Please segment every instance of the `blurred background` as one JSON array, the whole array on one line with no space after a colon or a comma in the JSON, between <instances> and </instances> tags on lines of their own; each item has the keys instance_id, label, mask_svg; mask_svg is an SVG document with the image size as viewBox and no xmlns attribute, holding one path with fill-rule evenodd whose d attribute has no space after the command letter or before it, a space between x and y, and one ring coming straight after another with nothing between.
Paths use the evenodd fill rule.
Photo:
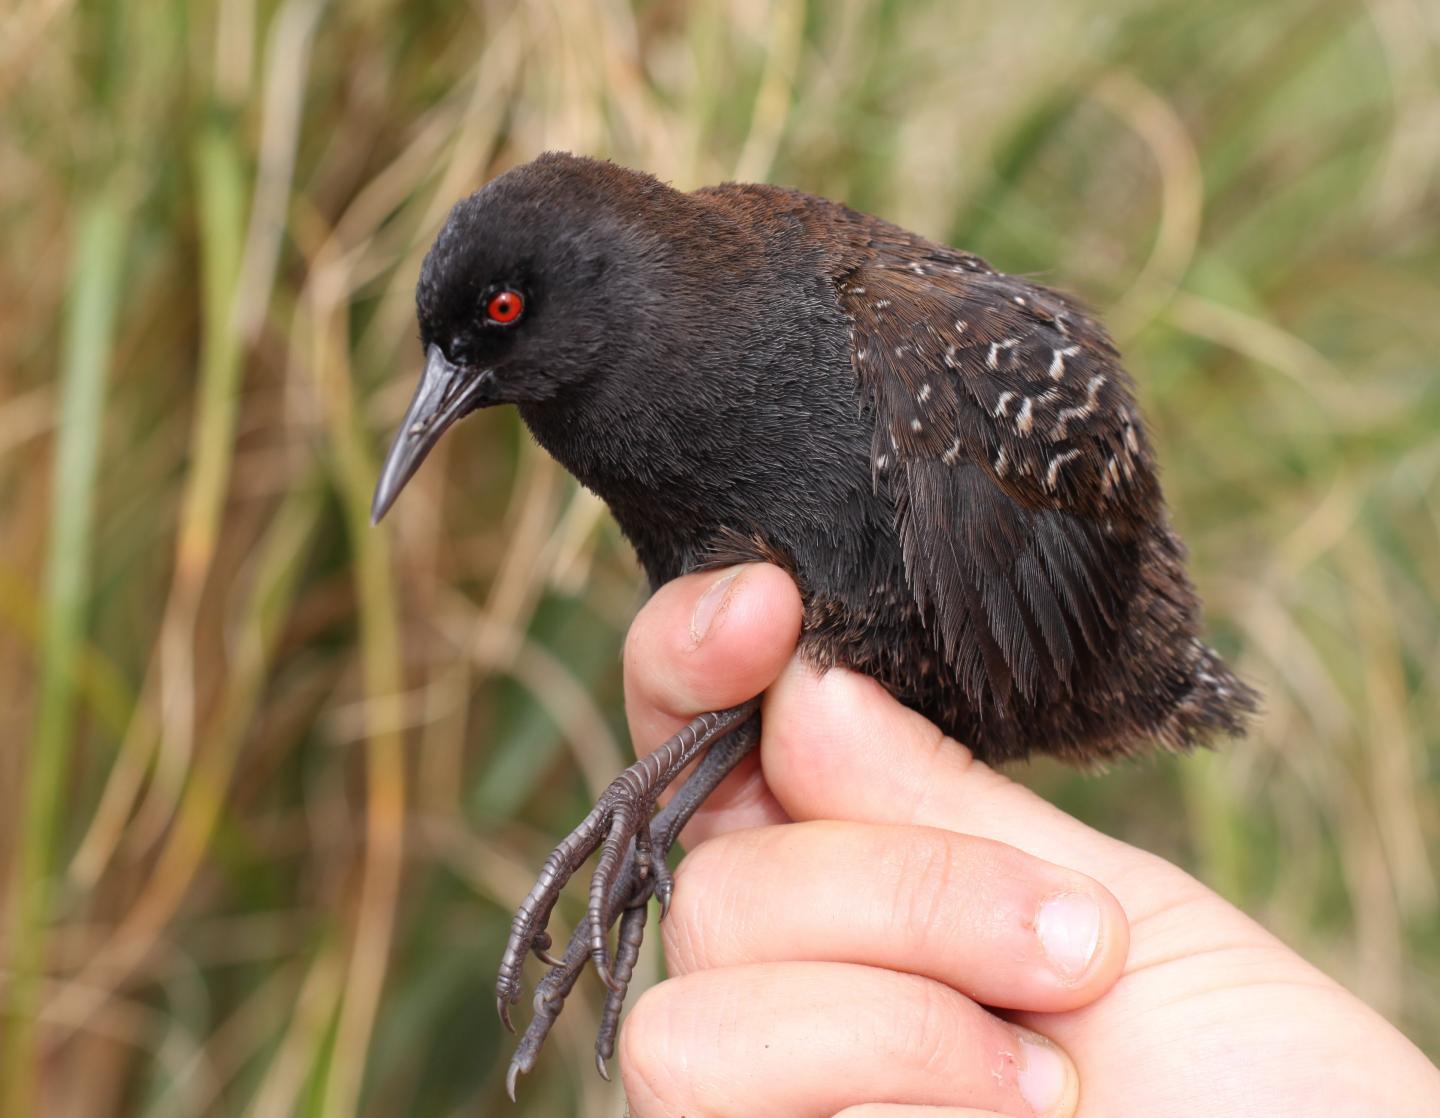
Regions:
<instances>
[{"instance_id":1,"label":"blurred background","mask_svg":"<svg viewBox=\"0 0 1440 1118\"><path fill-rule=\"evenodd\" d=\"M0 864L0 1094L10 1115L619 1115L623 1101L592 1072L598 982L584 981L517 1109L502 1100L510 1043L494 1016L493 976L510 913L544 856L626 758L618 649L642 592L631 555L602 509L532 446L510 412L482 413L445 441L381 530L367 525L375 469L420 369L412 300L419 260L451 204L497 172L551 147L616 158L688 188L729 178L774 181L829 195L1083 295L1104 312L1136 372L1216 642L1267 694L1267 714L1250 739L1195 758L1162 757L1086 778L1043 763L1015 773L1084 819L1185 865L1440 1054L1440 933L1436 889L1440 736L1440 9L1430 0L1034 0L1024 3L595 0L585 3L13 0L0 39Z\"/></svg>"}]
</instances>

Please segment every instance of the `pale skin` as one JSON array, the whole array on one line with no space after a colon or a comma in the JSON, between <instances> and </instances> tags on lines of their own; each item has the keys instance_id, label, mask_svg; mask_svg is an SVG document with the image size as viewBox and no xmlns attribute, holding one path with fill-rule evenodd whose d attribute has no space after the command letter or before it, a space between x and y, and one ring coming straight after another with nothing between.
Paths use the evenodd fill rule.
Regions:
<instances>
[{"instance_id":1,"label":"pale skin","mask_svg":"<svg viewBox=\"0 0 1440 1118\"><path fill-rule=\"evenodd\" d=\"M627 711L636 748L650 750L697 712L728 707L764 690L762 744L691 822L663 937L671 977L636 1001L620 1034L620 1067L633 1118L956 1118L979 1115L1187 1116L1440 1115L1440 1071L1390 1023L1175 865L1088 828L984 764L870 681L839 669L820 676L794 654L801 621L798 593L780 569L756 565L678 579L655 594L632 626L625 659Z\"/></svg>"}]
</instances>

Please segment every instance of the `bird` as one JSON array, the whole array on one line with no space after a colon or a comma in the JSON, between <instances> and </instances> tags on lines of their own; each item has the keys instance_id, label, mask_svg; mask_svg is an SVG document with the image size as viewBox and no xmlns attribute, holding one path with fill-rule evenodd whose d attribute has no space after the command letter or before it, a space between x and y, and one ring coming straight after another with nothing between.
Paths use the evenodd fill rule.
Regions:
<instances>
[{"instance_id":1,"label":"bird","mask_svg":"<svg viewBox=\"0 0 1440 1118\"><path fill-rule=\"evenodd\" d=\"M511 404L541 447L607 504L654 589L686 573L761 560L791 574L804 602L799 653L820 670L838 665L867 675L990 764L1043 754L1090 766L1158 747L1180 750L1244 731L1259 698L1201 638L1201 604L1185 570L1185 549L1169 520L1149 434L1118 351L1096 316L1079 300L846 205L786 187L732 182L684 193L643 170L554 151L503 172L454 206L421 265L415 299L425 370L381 470L371 514L378 523L443 433L469 413ZM665 915L673 886L664 858L690 814L759 739L758 699L724 711L702 712L675 738L622 773L548 860L515 918L497 982L497 1009L508 1027L530 952L550 966L506 1081L512 1097L579 976L591 963L608 986L595 1057L604 1076L652 897ZM586 915L557 959L546 926L562 885L598 850ZM700 763L658 815L658 796L696 758Z\"/></svg>"}]
</instances>

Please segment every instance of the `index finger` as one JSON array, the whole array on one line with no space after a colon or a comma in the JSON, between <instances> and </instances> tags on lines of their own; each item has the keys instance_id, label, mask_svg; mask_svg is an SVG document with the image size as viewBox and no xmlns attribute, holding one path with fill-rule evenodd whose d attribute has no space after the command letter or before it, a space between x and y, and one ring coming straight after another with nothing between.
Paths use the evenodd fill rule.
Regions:
<instances>
[{"instance_id":1,"label":"index finger","mask_svg":"<svg viewBox=\"0 0 1440 1118\"><path fill-rule=\"evenodd\" d=\"M840 668L821 674L797 659L766 693L763 761L766 778L781 807L794 819L848 819L865 822L939 827L997 840L1046 860L1078 869L1108 884L1129 908L1123 889L1145 862L1162 872L1177 872L1167 863L1095 830L976 758L965 745L947 736L931 720L899 703L875 681Z\"/></svg>"}]
</instances>

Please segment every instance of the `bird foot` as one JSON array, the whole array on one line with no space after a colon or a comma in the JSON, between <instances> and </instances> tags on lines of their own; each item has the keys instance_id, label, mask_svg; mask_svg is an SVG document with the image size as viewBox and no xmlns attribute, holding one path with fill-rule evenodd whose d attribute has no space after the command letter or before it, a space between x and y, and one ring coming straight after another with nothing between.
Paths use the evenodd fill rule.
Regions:
<instances>
[{"instance_id":1,"label":"bird foot","mask_svg":"<svg viewBox=\"0 0 1440 1118\"><path fill-rule=\"evenodd\" d=\"M512 1029L509 1010L519 999L523 961L532 951L552 968L535 989L534 1015L518 1045L506 1078L512 1097L518 1076L532 1069L540 1049L588 960L608 987L596 1049L601 1074L608 1078L604 1065L613 1053L619 1017L643 938L647 902L653 894L660 900L662 920L668 909L674 885L665 858L684 824L719 782L758 741L757 699L728 710L699 716L656 751L627 769L612 783L582 823L548 857L536 883L517 911L497 979L497 1010L506 1027ZM563 886L597 848L601 852L591 882L587 914L572 935L562 958L550 955L552 940L545 927ZM703 753L705 757L664 811L650 819L657 797L691 761ZM616 955L611 960L606 937L618 918L620 926Z\"/></svg>"},{"instance_id":2,"label":"bird foot","mask_svg":"<svg viewBox=\"0 0 1440 1118\"><path fill-rule=\"evenodd\" d=\"M608 1060L613 1056L620 1016L643 940L647 914L647 903L654 889L653 879L641 877L632 852L619 875L606 910L612 924L619 913L620 932L595 1045L597 1070L608 1081ZM590 919L588 915L575 930L561 960L539 981L533 999L533 1015L518 1043L507 1074L507 1086L513 1101L515 1084L520 1075L530 1072L570 993L592 957Z\"/></svg>"}]
</instances>

